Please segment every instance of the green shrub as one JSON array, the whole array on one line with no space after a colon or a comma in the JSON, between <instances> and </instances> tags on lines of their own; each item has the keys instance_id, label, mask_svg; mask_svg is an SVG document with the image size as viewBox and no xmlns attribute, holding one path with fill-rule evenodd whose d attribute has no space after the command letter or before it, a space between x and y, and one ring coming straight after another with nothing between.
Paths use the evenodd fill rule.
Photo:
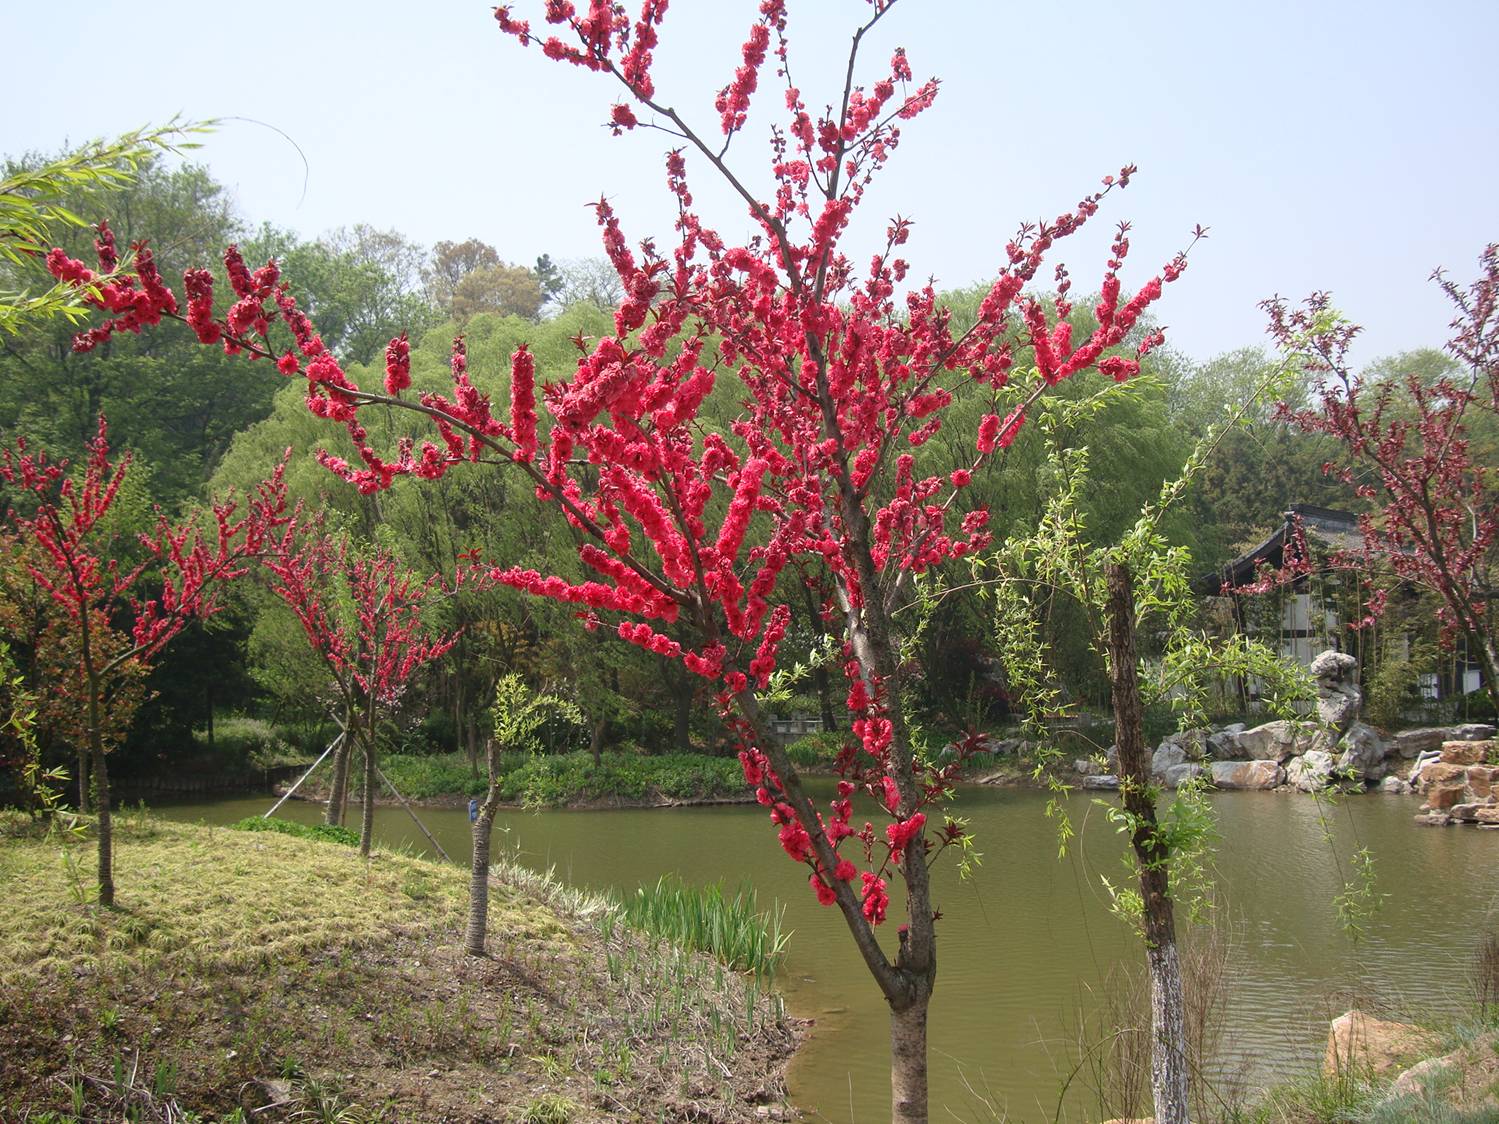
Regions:
<instances>
[{"instance_id":1,"label":"green shrub","mask_svg":"<svg viewBox=\"0 0 1499 1124\"><path fill-rule=\"evenodd\" d=\"M295 764L307 760L306 754L283 736L281 731L265 720L243 716L232 716L216 720L214 727L214 739L211 747L203 745L203 750L211 752L221 767L230 766L248 769L265 769L287 764Z\"/></svg>"},{"instance_id":2,"label":"green shrub","mask_svg":"<svg viewBox=\"0 0 1499 1124\"><path fill-rule=\"evenodd\" d=\"M744 790L743 773L737 759L688 754L645 756L611 753L603 755L600 765L596 767L590 754L581 751L562 755L537 755L525 759L512 769L507 760L500 790L503 801L539 806L617 799L636 801L654 797L676 800L713 798L741 794Z\"/></svg>"},{"instance_id":3,"label":"green shrub","mask_svg":"<svg viewBox=\"0 0 1499 1124\"><path fill-rule=\"evenodd\" d=\"M442 754L391 754L381 757L380 768L403 795L409 798L429 798L453 794L469 796L482 796L486 786L482 774L476 772L462 753L451 752Z\"/></svg>"},{"instance_id":4,"label":"green shrub","mask_svg":"<svg viewBox=\"0 0 1499 1124\"><path fill-rule=\"evenodd\" d=\"M350 846L357 846L359 842L358 834L342 826L322 824L310 825L284 820L257 816L245 818L228 826L234 830L257 832L269 832L320 841L330 842Z\"/></svg>"},{"instance_id":5,"label":"green shrub","mask_svg":"<svg viewBox=\"0 0 1499 1124\"><path fill-rule=\"evenodd\" d=\"M586 750L563 754L505 754L500 761L500 800L531 806L560 806L578 802L711 799L738 796L746 791L737 758L687 754L642 755L628 752L605 753L597 769ZM470 797L483 796L487 786L482 771L477 776L462 753L426 756L393 753L382 758L379 766L405 797L422 799L455 795Z\"/></svg>"},{"instance_id":6,"label":"green shrub","mask_svg":"<svg viewBox=\"0 0 1499 1124\"><path fill-rule=\"evenodd\" d=\"M801 769L832 768L840 751L851 736L846 731L822 731L804 736L788 746L787 752L794 765Z\"/></svg>"}]
</instances>

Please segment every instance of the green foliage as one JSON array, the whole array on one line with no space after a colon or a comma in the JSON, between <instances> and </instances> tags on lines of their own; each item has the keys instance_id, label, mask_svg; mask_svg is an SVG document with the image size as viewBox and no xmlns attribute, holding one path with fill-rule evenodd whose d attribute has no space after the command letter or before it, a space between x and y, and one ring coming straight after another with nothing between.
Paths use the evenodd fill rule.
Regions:
<instances>
[{"instance_id":1,"label":"green foliage","mask_svg":"<svg viewBox=\"0 0 1499 1124\"><path fill-rule=\"evenodd\" d=\"M742 772L737 759L693 754L668 754L651 756L619 752L604 753L597 769L590 754L582 750L561 754L512 753L501 755L499 794L503 802L537 807L622 801L631 803L704 799L734 799L745 795ZM411 798L428 799L452 795L483 796L487 786L461 754L419 755L391 754L382 759L381 768L401 792Z\"/></svg>"},{"instance_id":2,"label":"green foliage","mask_svg":"<svg viewBox=\"0 0 1499 1124\"><path fill-rule=\"evenodd\" d=\"M1090 648L1099 660L1108 660L1107 570L1121 564L1131 577L1135 617L1132 631L1150 645L1137 671L1147 722L1159 728L1168 712L1181 730L1201 722L1210 683L1217 677L1243 675L1260 679L1273 706L1288 713L1295 700L1311 697L1311 683L1304 670L1290 665L1265 646L1239 635L1222 642L1210 639L1195 621L1196 603L1191 591L1192 553L1172 542L1164 529L1167 515L1180 508L1195 477L1203 470L1225 429L1212 427L1187 458L1179 476L1162 484L1158 493L1115 538L1093 536L1087 499L1092 487L1090 450L1068 442L1079 421L1101 413L1111 398L1131 392L1127 383L1088 398L1049 403L1036 420L1048 443L1048 464L1053 490L1034 533L1008 538L992 560L974 560L974 572L995 605L996 638L1014 691L1025 710L1028 732L1042 743L1037 774L1062 754L1051 731L1056 719L1072 713L1046 657L1041 622L1057 600L1070 601L1083 611ZM1206 887L1193 881L1205 872L1213 820L1199 785L1180 786L1155 825L1142 823L1121 805L1107 804L1111 821L1132 840L1143 828L1152 836L1145 850L1157 854L1156 864L1168 865L1189 903L1207 901ZM1117 890L1105 880L1118 912L1132 920L1138 918L1138 894ZM1072 831L1058 800L1048 810L1059 818L1061 847L1065 850ZM1145 795L1153 802L1160 796L1152 784Z\"/></svg>"},{"instance_id":3,"label":"green foliage","mask_svg":"<svg viewBox=\"0 0 1499 1124\"><path fill-rule=\"evenodd\" d=\"M75 324L85 318L84 292L47 279L47 288L34 295L26 285L25 273L41 278L37 256L44 255L59 241L61 229L87 227L91 222L71 209L80 195L119 190L135 182L143 166L156 156L198 147L190 137L209 131L214 123L182 123L175 119L164 126L134 130L111 140L97 140L51 160L6 168L0 180L0 333L16 335L23 326L56 317Z\"/></svg>"},{"instance_id":4,"label":"green foliage","mask_svg":"<svg viewBox=\"0 0 1499 1124\"><path fill-rule=\"evenodd\" d=\"M1363 680L1365 696L1362 710L1367 721L1385 729L1395 729L1404 724L1404 713L1422 702L1419 688L1421 674L1434 665L1437 654L1436 645L1428 643L1418 643L1399 648L1387 642L1381 659L1376 666L1365 673Z\"/></svg>"},{"instance_id":5,"label":"green foliage","mask_svg":"<svg viewBox=\"0 0 1499 1124\"><path fill-rule=\"evenodd\" d=\"M842 731L819 731L799 738L787 747L787 754L798 769L829 769L833 767L839 753L849 740L849 733Z\"/></svg>"},{"instance_id":6,"label":"green foliage","mask_svg":"<svg viewBox=\"0 0 1499 1124\"><path fill-rule=\"evenodd\" d=\"M742 773L738 760L691 754L644 756L621 753L604 754L597 769L590 754L578 752L561 755L533 756L501 779L500 798L534 807L613 801L670 801L740 797L745 792Z\"/></svg>"},{"instance_id":7,"label":"green foliage","mask_svg":"<svg viewBox=\"0 0 1499 1124\"><path fill-rule=\"evenodd\" d=\"M581 1106L567 1097L553 1093L544 1093L530 1100L520 1109L519 1120L524 1124L569 1124Z\"/></svg>"},{"instance_id":8,"label":"green foliage","mask_svg":"<svg viewBox=\"0 0 1499 1124\"><path fill-rule=\"evenodd\" d=\"M496 684L494 711L495 721L494 736L496 744L502 753L538 754L545 748L540 734L549 723L559 722L577 727L580 733L584 724L581 712L574 703L557 695L532 690L518 674L510 673L501 677Z\"/></svg>"},{"instance_id":9,"label":"green foliage","mask_svg":"<svg viewBox=\"0 0 1499 1124\"><path fill-rule=\"evenodd\" d=\"M256 816L246 818L229 825L230 829L251 832L266 832L356 847L359 842L358 834L340 825L317 824L309 825L291 821Z\"/></svg>"},{"instance_id":10,"label":"green foliage","mask_svg":"<svg viewBox=\"0 0 1499 1124\"><path fill-rule=\"evenodd\" d=\"M266 720L243 716L233 716L215 720L212 751L223 768L267 769L282 765L293 764L306 760L306 754L286 740L281 730Z\"/></svg>"},{"instance_id":11,"label":"green foliage","mask_svg":"<svg viewBox=\"0 0 1499 1124\"><path fill-rule=\"evenodd\" d=\"M769 911L760 911L755 889L746 883L730 898L720 882L701 888L688 886L673 874L662 876L654 885L644 885L618 902L619 917L629 926L688 949L708 953L735 970L751 972L760 977L771 977L783 960L790 933L783 930L784 907L774 906Z\"/></svg>"}]
</instances>

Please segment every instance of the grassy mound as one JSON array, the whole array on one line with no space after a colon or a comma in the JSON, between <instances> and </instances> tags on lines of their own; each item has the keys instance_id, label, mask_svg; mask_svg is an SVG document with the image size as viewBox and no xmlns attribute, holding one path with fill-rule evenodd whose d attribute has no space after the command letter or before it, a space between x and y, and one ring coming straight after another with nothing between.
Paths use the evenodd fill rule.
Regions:
<instances>
[{"instance_id":1,"label":"grassy mound","mask_svg":"<svg viewBox=\"0 0 1499 1124\"><path fill-rule=\"evenodd\" d=\"M251 833L124 816L117 820L118 910L99 910L88 898L92 843L44 836L20 818L0 818L0 880L7 897L0 933L0 1119L192 1119L382 1119L390 1121L588 1119L614 1114L680 1118L705 1110L723 1121L756 1119L755 1105L782 1096L778 1070L795 1038L776 1000L705 957L687 954L605 922L600 904L530 876L524 888L498 882L491 893L490 958L472 959L460 953L467 875L460 869L387 853L363 862L355 851L266 830Z\"/></svg>"}]
</instances>

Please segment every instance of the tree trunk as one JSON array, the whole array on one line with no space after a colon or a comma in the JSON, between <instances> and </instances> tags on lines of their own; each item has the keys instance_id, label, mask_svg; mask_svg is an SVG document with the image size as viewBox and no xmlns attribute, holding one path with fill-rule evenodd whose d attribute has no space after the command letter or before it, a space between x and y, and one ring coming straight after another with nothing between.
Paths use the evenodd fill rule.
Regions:
<instances>
[{"instance_id":1,"label":"tree trunk","mask_svg":"<svg viewBox=\"0 0 1499 1124\"><path fill-rule=\"evenodd\" d=\"M339 736L339 744L335 751L330 792L326 806L324 820L327 825L342 825L344 818L344 805L347 792L350 757L352 740L347 723L343 732Z\"/></svg>"},{"instance_id":2,"label":"tree trunk","mask_svg":"<svg viewBox=\"0 0 1499 1124\"><path fill-rule=\"evenodd\" d=\"M594 720L592 728L590 743L590 751L595 769L601 768L601 755L607 727L607 717L601 715Z\"/></svg>"},{"instance_id":3,"label":"tree trunk","mask_svg":"<svg viewBox=\"0 0 1499 1124\"><path fill-rule=\"evenodd\" d=\"M112 873L112 828L111 797L105 755L100 744L93 762L93 772L98 832L98 899L101 906L113 908L115 901L115 886ZM97 741L98 736L96 730L93 736Z\"/></svg>"},{"instance_id":4,"label":"tree trunk","mask_svg":"<svg viewBox=\"0 0 1499 1124\"><path fill-rule=\"evenodd\" d=\"M1109 670L1123 803L1137 826L1131 840L1139 874L1151 999L1152 1089L1156 1124L1188 1124L1188 1082L1183 984L1168 878L1170 854L1159 837L1143 730L1143 704L1139 688L1132 579L1129 569L1119 562L1106 565Z\"/></svg>"},{"instance_id":5,"label":"tree trunk","mask_svg":"<svg viewBox=\"0 0 1499 1124\"><path fill-rule=\"evenodd\" d=\"M495 739L489 739L486 754L488 781L485 799L472 826L472 841L470 899L470 908L465 940L466 953L476 956L484 956L487 930L487 916L492 825L499 803L500 762L502 748Z\"/></svg>"},{"instance_id":6,"label":"tree trunk","mask_svg":"<svg viewBox=\"0 0 1499 1124\"><path fill-rule=\"evenodd\" d=\"M471 860L470 907L465 942L466 951L471 955L484 957L487 928L487 916L492 824L495 816L498 792L497 786L492 779L485 800L472 827L473 846Z\"/></svg>"},{"instance_id":7,"label":"tree trunk","mask_svg":"<svg viewBox=\"0 0 1499 1124\"><path fill-rule=\"evenodd\" d=\"M928 1124L927 1053L927 1024L930 993L924 988L919 990L917 1000L903 1010L891 1009L891 1058L892 1124Z\"/></svg>"},{"instance_id":8,"label":"tree trunk","mask_svg":"<svg viewBox=\"0 0 1499 1124\"><path fill-rule=\"evenodd\" d=\"M362 797L363 801L359 850L362 857L368 857L371 849L376 791L375 784L375 757L373 739L366 734L362 739L364 772Z\"/></svg>"},{"instance_id":9,"label":"tree trunk","mask_svg":"<svg viewBox=\"0 0 1499 1124\"><path fill-rule=\"evenodd\" d=\"M82 813L89 813L92 802L90 795L91 775L89 764L89 752L87 748L80 748L77 753L78 765L78 810Z\"/></svg>"}]
</instances>

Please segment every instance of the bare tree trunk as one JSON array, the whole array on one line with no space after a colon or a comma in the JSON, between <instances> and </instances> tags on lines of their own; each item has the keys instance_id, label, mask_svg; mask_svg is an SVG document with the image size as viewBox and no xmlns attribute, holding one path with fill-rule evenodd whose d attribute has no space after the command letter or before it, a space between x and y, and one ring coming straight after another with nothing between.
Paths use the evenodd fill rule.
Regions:
<instances>
[{"instance_id":1,"label":"bare tree trunk","mask_svg":"<svg viewBox=\"0 0 1499 1124\"><path fill-rule=\"evenodd\" d=\"M362 740L364 772L362 790L363 801L359 850L362 857L368 857L371 849L376 791L375 760L373 740L366 732Z\"/></svg>"},{"instance_id":2,"label":"bare tree trunk","mask_svg":"<svg viewBox=\"0 0 1499 1124\"><path fill-rule=\"evenodd\" d=\"M96 729L91 736L98 746L93 764L93 770L98 830L98 884L99 902L103 907L113 908L115 901L115 887L112 871L112 827L111 796L105 756Z\"/></svg>"},{"instance_id":3,"label":"bare tree trunk","mask_svg":"<svg viewBox=\"0 0 1499 1124\"><path fill-rule=\"evenodd\" d=\"M891 1009L891 1055L892 1121L901 1124L928 1124L927 1049L927 1026L930 991L921 989L915 1002L903 1010Z\"/></svg>"},{"instance_id":4,"label":"bare tree trunk","mask_svg":"<svg viewBox=\"0 0 1499 1124\"><path fill-rule=\"evenodd\" d=\"M351 722L346 722L343 733L339 736L339 745L335 751L330 792L326 806L324 820L327 825L342 825L344 818L344 808L347 792L351 748L355 740L350 730Z\"/></svg>"},{"instance_id":5,"label":"bare tree trunk","mask_svg":"<svg viewBox=\"0 0 1499 1124\"><path fill-rule=\"evenodd\" d=\"M1125 565L1111 562L1106 566L1109 669L1123 804L1137 825L1131 839L1136 856L1144 913L1144 930L1150 986L1152 1023L1152 1087L1156 1124L1188 1124L1189 1113L1184 991L1168 878L1170 853L1160 838L1150 784L1150 768L1143 735L1143 705L1138 680L1132 576Z\"/></svg>"},{"instance_id":6,"label":"bare tree trunk","mask_svg":"<svg viewBox=\"0 0 1499 1124\"><path fill-rule=\"evenodd\" d=\"M600 715L593 721L590 742L590 751L595 769L601 767L601 755L607 728L607 716Z\"/></svg>"},{"instance_id":7,"label":"bare tree trunk","mask_svg":"<svg viewBox=\"0 0 1499 1124\"><path fill-rule=\"evenodd\" d=\"M91 783L91 773L89 765L89 750L85 748L80 748L77 753L78 765L78 810L82 813L89 813L92 803L90 791Z\"/></svg>"},{"instance_id":8,"label":"bare tree trunk","mask_svg":"<svg viewBox=\"0 0 1499 1124\"><path fill-rule=\"evenodd\" d=\"M472 826L472 838L470 906L465 942L466 953L476 956L484 956L487 930L487 916L492 827L499 801L500 748L495 740L491 739L487 750L488 784L485 799Z\"/></svg>"},{"instance_id":9,"label":"bare tree trunk","mask_svg":"<svg viewBox=\"0 0 1499 1124\"><path fill-rule=\"evenodd\" d=\"M102 907L113 908L115 900L115 888L112 871L112 820L111 797L105 752L102 736L101 693L100 676L93 660L89 614L85 611L79 614L79 639L88 695L87 708L88 729L87 738L96 809L98 838L97 857L98 901Z\"/></svg>"}]
</instances>

